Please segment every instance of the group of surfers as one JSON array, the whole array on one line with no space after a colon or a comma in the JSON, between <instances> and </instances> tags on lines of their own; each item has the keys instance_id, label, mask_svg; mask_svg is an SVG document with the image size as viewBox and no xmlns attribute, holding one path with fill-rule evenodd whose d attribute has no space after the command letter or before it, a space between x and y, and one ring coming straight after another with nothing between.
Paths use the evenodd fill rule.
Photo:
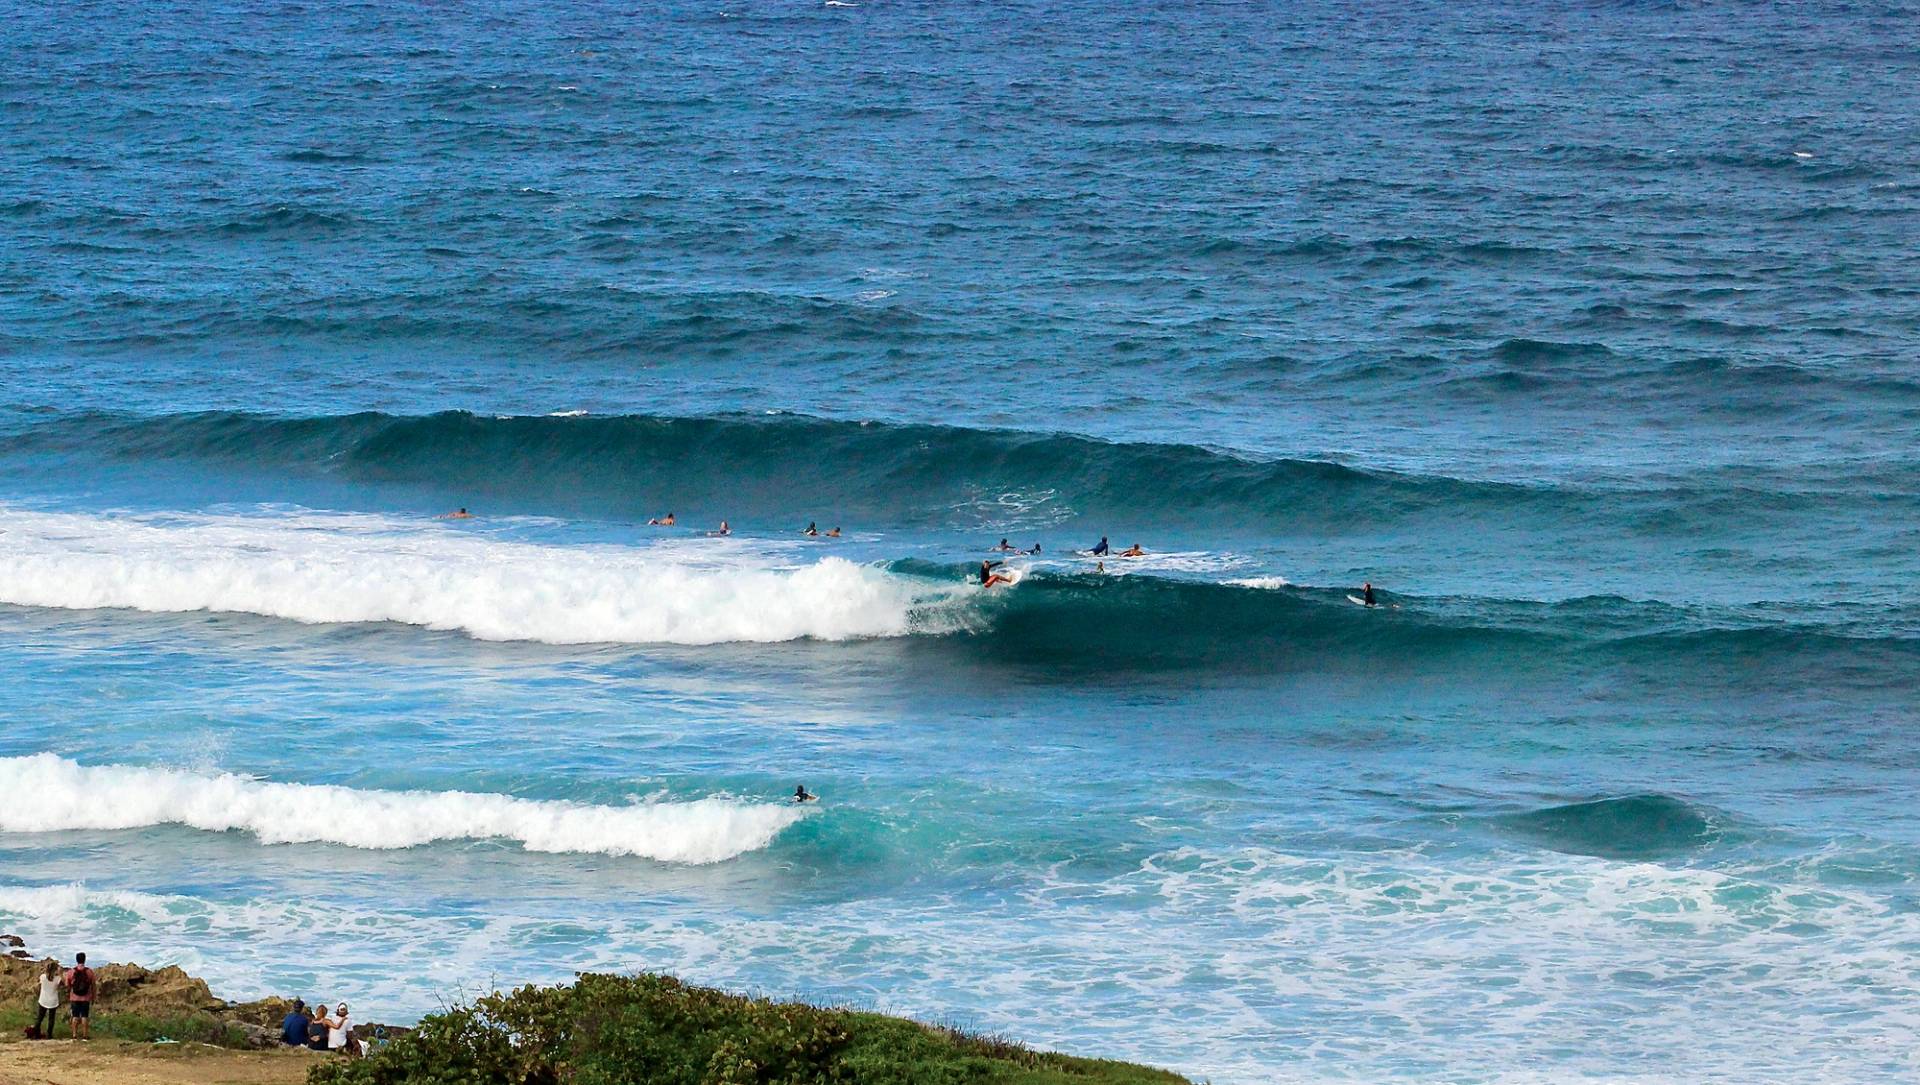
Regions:
<instances>
[{"instance_id":1,"label":"group of surfers","mask_svg":"<svg viewBox=\"0 0 1920 1085\"><path fill-rule=\"evenodd\" d=\"M1100 559L1108 557L1138 558L1147 556L1147 552L1136 542L1123 551L1112 551L1107 537L1103 535L1095 546L1081 553ZM983 589L1015 583L1014 578L997 571L1006 564L1004 560L983 560L978 576ZM1029 549L1018 548L1004 536L992 550L999 552L1038 555L1042 553L1042 545L1037 542ZM838 525L823 533L814 521L810 521L802 532L805 537L841 538L842 530ZM678 523L675 514L670 511L663 516L651 518L647 522L647 526L672 527ZM1362 604L1372 608L1378 605L1371 582L1363 586ZM727 537L733 533L729 523L722 519L717 529L706 533L711 537ZM455 511L441 515L443 519L470 519L472 515L467 508L461 507ZM1096 562L1096 572L1105 572L1103 560Z\"/></svg>"}]
</instances>

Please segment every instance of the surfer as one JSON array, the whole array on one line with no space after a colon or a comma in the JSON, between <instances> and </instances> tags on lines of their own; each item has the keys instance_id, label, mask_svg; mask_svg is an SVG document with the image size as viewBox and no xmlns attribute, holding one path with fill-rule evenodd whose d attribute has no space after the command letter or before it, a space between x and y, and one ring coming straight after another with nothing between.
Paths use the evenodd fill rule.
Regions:
<instances>
[{"instance_id":1,"label":"surfer","mask_svg":"<svg viewBox=\"0 0 1920 1085\"><path fill-rule=\"evenodd\" d=\"M668 512L662 517L650 518L647 522L647 526L675 526L676 522L676 518L674 512Z\"/></svg>"},{"instance_id":2,"label":"surfer","mask_svg":"<svg viewBox=\"0 0 1920 1085\"><path fill-rule=\"evenodd\" d=\"M1110 553L1110 549L1107 537L1103 535L1098 543L1090 552L1091 556L1102 557Z\"/></svg>"},{"instance_id":3,"label":"surfer","mask_svg":"<svg viewBox=\"0 0 1920 1085\"><path fill-rule=\"evenodd\" d=\"M809 537L818 537L820 534L815 522L810 521L805 530L804 534Z\"/></svg>"},{"instance_id":4,"label":"surfer","mask_svg":"<svg viewBox=\"0 0 1920 1085\"><path fill-rule=\"evenodd\" d=\"M444 514L436 518L447 519L464 519L473 518L473 514L470 513L466 507L460 507L456 511Z\"/></svg>"},{"instance_id":5,"label":"surfer","mask_svg":"<svg viewBox=\"0 0 1920 1085\"><path fill-rule=\"evenodd\" d=\"M1129 549L1121 552L1118 556L1132 558L1146 556L1146 553L1138 543L1134 543Z\"/></svg>"},{"instance_id":6,"label":"surfer","mask_svg":"<svg viewBox=\"0 0 1920 1085\"><path fill-rule=\"evenodd\" d=\"M1375 593L1373 588L1370 582L1366 582L1363 587L1362 603L1368 607L1373 607L1377 605Z\"/></svg>"},{"instance_id":7,"label":"surfer","mask_svg":"<svg viewBox=\"0 0 1920 1085\"><path fill-rule=\"evenodd\" d=\"M1000 584L1011 584L1015 582L1011 577L1003 575L994 571L997 567L1004 565L1003 561L983 561L980 572L980 581L983 587L989 589Z\"/></svg>"},{"instance_id":8,"label":"surfer","mask_svg":"<svg viewBox=\"0 0 1920 1085\"><path fill-rule=\"evenodd\" d=\"M840 538L843 532L839 526L836 526L826 533L826 537L833 538Z\"/></svg>"},{"instance_id":9,"label":"surfer","mask_svg":"<svg viewBox=\"0 0 1920 1085\"><path fill-rule=\"evenodd\" d=\"M1042 551L1041 543L1040 545L1037 541L1032 548L1024 553L1032 555L1040 555Z\"/></svg>"},{"instance_id":10,"label":"surfer","mask_svg":"<svg viewBox=\"0 0 1920 1085\"><path fill-rule=\"evenodd\" d=\"M809 793L803 784L798 784L792 800L797 804L817 801L817 796Z\"/></svg>"},{"instance_id":11,"label":"surfer","mask_svg":"<svg viewBox=\"0 0 1920 1085\"><path fill-rule=\"evenodd\" d=\"M724 537L732 535L731 529L727 521L722 520L717 530L707 533L711 537Z\"/></svg>"},{"instance_id":12,"label":"surfer","mask_svg":"<svg viewBox=\"0 0 1920 1085\"><path fill-rule=\"evenodd\" d=\"M1002 552L1014 551L1016 549L1010 542L1008 538L1003 537L996 546L991 549Z\"/></svg>"}]
</instances>

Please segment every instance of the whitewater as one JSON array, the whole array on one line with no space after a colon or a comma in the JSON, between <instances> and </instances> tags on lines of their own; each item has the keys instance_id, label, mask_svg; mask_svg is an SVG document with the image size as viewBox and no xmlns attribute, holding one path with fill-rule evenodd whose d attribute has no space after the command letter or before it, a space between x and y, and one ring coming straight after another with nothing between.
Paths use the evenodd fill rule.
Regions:
<instances>
[{"instance_id":1,"label":"whitewater","mask_svg":"<svg viewBox=\"0 0 1920 1085\"><path fill-rule=\"evenodd\" d=\"M956 585L919 583L837 558L768 564L764 553L728 539L634 547L538 545L375 517L296 511L277 515L141 516L55 513L0 507L0 523L10 559L0 571L0 602L39 607L243 612L309 623L393 622L463 632L479 639L575 644L599 642L699 644L897 636L938 625L938 604L959 594Z\"/></svg>"},{"instance_id":2,"label":"whitewater","mask_svg":"<svg viewBox=\"0 0 1920 1085\"><path fill-rule=\"evenodd\" d=\"M368 849L408 848L443 840L499 838L516 842L530 851L635 856L667 862L715 864L763 847L804 813L793 806L749 805L711 797L683 803L649 803L617 807L538 801L463 792L386 792L261 781L233 775L122 766L84 766L48 754L0 760L0 788L16 800L0 820L0 832L41 833L68 830L120 830L176 824L212 832L242 831L267 844L329 843Z\"/></svg>"},{"instance_id":3,"label":"whitewater","mask_svg":"<svg viewBox=\"0 0 1920 1085\"><path fill-rule=\"evenodd\" d=\"M0 92L0 928L49 953L186 965L227 997L339 997L372 1020L408 1021L491 986L649 968L732 989L907 1013L1046 1048L1147 1062L1217 1085L1807 1084L1920 1081L1920 714L1920 454L1920 183L1912 0L1882 5L1331 5L914 4L291 6L222 6L21 7L0 24L0 49L35 63ZM986 561L1018 582L981 589Z\"/></svg>"}]
</instances>

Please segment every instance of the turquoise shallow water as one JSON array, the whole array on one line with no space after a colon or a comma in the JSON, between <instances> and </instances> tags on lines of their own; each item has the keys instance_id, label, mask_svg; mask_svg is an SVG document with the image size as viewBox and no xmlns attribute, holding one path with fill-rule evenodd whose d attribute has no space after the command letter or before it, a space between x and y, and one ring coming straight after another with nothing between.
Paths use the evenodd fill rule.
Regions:
<instances>
[{"instance_id":1,"label":"turquoise shallow water","mask_svg":"<svg viewBox=\"0 0 1920 1085\"><path fill-rule=\"evenodd\" d=\"M0 39L36 64L0 72L0 924L45 949L184 963L226 993L346 998L376 1017L411 1017L490 984L640 966L739 988L881 1007L1230 1082L1859 1081L1914 1077L1920 835L1914 808L1920 281L1910 8L1593 5L1524 12L1473 4L1378 13L1331 5L793 5L753 6L196 7L19 12ZM986 594L967 582L1005 536L1019 583ZM1081 551L1103 535L1149 554L1097 565ZM1370 580L1388 607L1346 601ZM823 803L780 802L802 780Z\"/></svg>"}]
</instances>

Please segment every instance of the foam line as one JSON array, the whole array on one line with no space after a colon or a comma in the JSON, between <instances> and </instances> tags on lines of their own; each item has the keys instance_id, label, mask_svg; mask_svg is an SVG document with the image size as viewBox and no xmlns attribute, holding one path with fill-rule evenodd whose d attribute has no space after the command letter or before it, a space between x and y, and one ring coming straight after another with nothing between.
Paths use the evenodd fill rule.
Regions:
<instances>
[{"instance_id":1,"label":"foam line","mask_svg":"<svg viewBox=\"0 0 1920 1085\"><path fill-rule=\"evenodd\" d=\"M786 565L735 540L703 540L643 547L547 545L496 539L478 531L370 517L309 514L286 516L116 517L0 508L6 560L0 563L0 603L67 609L125 608L154 612L244 612L310 623L394 622L466 633L476 638L569 644L602 642L698 644L903 636L919 630L922 609L953 590L834 557Z\"/></svg>"},{"instance_id":2,"label":"foam line","mask_svg":"<svg viewBox=\"0 0 1920 1085\"><path fill-rule=\"evenodd\" d=\"M684 864L715 864L767 847L780 832L805 815L798 807L714 798L620 806L530 800L488 793L361 790L339 786L265 782L229 773L207 774L170 769L113 765L87 766L50 754L0 759L0 832L46 832L68 830L123 830L173 824L214 832L247 831L266 844L322 842L368 849L401 849L445 840L500 839L519 842L527 851L631 856Z\"/></svg>"}]
</instances>

